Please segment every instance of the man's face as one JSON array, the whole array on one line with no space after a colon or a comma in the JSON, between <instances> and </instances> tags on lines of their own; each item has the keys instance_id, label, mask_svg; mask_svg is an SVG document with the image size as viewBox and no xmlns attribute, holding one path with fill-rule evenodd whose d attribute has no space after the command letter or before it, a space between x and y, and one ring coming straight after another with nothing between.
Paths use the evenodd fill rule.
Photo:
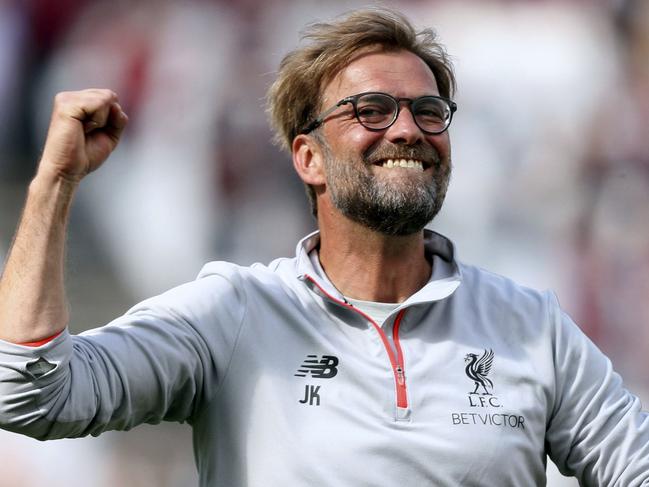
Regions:
<instances>
[{"instance_id":1,"label":"man's face","mask_svg":"<svg viewBox=\"0 0 649 487\"><path fill-rule=\"evenodd\" d=\"M326 191L334 207L345 216L374 230L387 235L409 235L420 231L439 211L445 196L451 172L449 132L429 136L419 129L406 105L402 104L398 119L389 128L379 131L366 130L356 119L351 105L344 105L332 114L323 125L321 140L325 157ZM439 95L434 75L421 59L408 51L375 52L362 55L345 68L325 89L323 107L330 107L344 97L364 92L376 91L388 93L395 97L414 98L425 95ZM402 161L415 161L415 167L401 167Z\"/></svg>"}]
</instances>

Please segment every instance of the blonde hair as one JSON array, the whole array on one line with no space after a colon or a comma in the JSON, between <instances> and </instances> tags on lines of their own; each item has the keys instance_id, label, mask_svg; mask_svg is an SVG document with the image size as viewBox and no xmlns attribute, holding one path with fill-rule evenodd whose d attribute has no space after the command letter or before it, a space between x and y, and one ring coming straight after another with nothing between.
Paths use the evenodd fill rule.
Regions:
<instances>
[{"instance_id":1,"label":"blonde hair","mask_svg":"<svg viewBox=\"0 0 649 487\"><path fill-rule=\"evenodd\" d=\"M310 24L303 32L301 38L311 42L288 53L281 61L276 79L267 92L267 109L275 135L274 139L282 148L290 152L293 140L318 113L321 108L322 90L337 74L349 64L360 51L375 47L388 51L404 50L412 52L424 61L434 74L441 96L450 98L455 90L455 78L450 60L443 45L438 42L436 32L429 28L417 32L407 18L395 10L379 7L353 11L332 21ZM315 216L316 211L312 187L306 189Z\"/></svg>"}]
</instances>

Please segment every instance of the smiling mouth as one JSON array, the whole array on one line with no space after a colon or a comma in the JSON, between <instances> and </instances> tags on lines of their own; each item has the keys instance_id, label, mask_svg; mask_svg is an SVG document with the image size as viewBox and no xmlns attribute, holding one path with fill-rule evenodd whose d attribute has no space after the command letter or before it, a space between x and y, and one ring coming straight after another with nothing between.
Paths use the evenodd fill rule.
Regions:
<instances>
[{"instance_id":1,"label":"smiling mouth","mask_svg":"<svg viewBox=\"0 0 649 487\"><path fill-rule=\"evenodd\" d=\"M376 165L386 168L399 168L414 169L422 172L430 165L423 161L416 159L408 159L402 158L400 159L388 159L382 160L377 162Z\"/></svg>"}]
</instances>

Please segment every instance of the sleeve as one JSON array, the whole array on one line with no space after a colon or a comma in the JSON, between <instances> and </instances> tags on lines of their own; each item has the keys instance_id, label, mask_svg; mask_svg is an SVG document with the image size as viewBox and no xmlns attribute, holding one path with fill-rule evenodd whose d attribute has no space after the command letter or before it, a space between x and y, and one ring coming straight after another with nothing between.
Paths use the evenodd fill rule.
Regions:
<instances>
[{"instance_id":1,"label":"sleeve","mask_svg":"<svg viewBox=\"0 0 649 487\"><path fill-rule=\"evenodd\" d=\"M141 423L157 423L163 420L191 422L204 403L217 392L227 370L245 314L245 295L227 277L212 275L179 287L137 305L123 316L103 327L73 337L66 331L43 346L34 348L0 341L0 427L40 439L68 438L99 434L107 430L127 430Z\"/></svg>"},{"instance_id":2,"label":"sleeve","mask_svg":"<svg viewBox=\"0 0 649 487\"><path fill-rule=\"evenodd\" d=\"M626 487L649 486L649 413L643 411L639 399L624 388L621 377L613 370L611 362L581 331L561 309L553 296L549 305L554 346L553 355L555 375L555 399L546 434L546 444L549 455L563 474L577 477L581 486L622 486Z\"/></svg>"}]
</instances>

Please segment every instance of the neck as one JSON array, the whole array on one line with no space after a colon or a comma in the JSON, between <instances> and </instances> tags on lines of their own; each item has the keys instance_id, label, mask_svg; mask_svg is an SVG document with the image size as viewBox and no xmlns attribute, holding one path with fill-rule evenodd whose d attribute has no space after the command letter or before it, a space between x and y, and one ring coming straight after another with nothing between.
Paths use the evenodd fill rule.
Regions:
<instances>
[{"instance_id":1,"label":"neck","mask_svg":"<svg viewBox=\"0 0 649 487\"><path fill-rule=\"evenodd\" d=\"M344 295L354 299L379 302L394 303L402 302L424 286L430 277L432 269L424 254L424 246L423 231L412 235L393 237L376 232L345 218L334 225L320 223L320 246L319 255L321 264L331 282Z\"/></svg>"}]
</instances>

